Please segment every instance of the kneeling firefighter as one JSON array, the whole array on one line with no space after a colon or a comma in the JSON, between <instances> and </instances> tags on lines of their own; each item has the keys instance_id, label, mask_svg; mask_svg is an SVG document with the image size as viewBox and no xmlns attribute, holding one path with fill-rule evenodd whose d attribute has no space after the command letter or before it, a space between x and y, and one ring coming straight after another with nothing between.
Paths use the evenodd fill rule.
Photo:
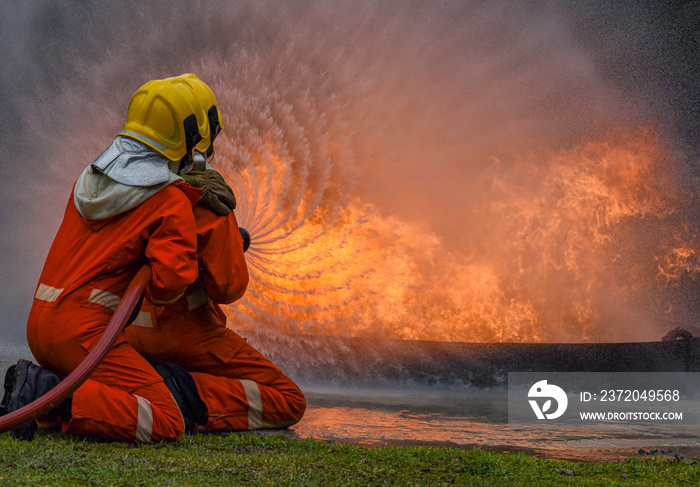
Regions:
<instances>
[{"instance_id":1,"label":"kneeling firefighter","mask_svg":"<svg viewBox=\"0 0 700 487\"><path fill-rule=\"evenodd\" d=\"M149 263L152 273L141 311L92 375L67 399L38 422L81 437L125 441L173 441L187 431L210 431L286 426L298 422L307 406L299 388L278 369L227 327L219 304L233 302L244 294L248 279L243 240L233 212L235 197L223 178L208 165L214 155L213 140L222 128L220 112L210 88L195 76L190 74L146 83L131 98L125 126L109 148L82 172L75 185L39 281L27 325L28 343L40 366L23 359L8 370L0 413L10 413L45 393L78 366L101 336L129 281L144 263ZM33 421L18 432L19 436L32 437Z\"/></svg>"}]
</instances>

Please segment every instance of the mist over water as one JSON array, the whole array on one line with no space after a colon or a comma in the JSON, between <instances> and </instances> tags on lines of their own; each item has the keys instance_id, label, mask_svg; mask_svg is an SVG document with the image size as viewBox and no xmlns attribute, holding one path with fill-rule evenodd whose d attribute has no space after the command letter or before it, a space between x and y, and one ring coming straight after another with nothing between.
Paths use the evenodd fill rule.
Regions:
<instances>
[{"instance_id":1,"label":"mist over water","mask_svg":"<svg viewBox=\"0 0 700 487\"><path fill-rule=\"evenodd\" d=\"M1 136L7 185L3 193L3 269L1 337L21 342L34 288L76 176L107 146L123 124L129 97L144 81L193 71L213 88L224 115L224 131L216 143L215 162L237 193L239 223L251 231L254 244L247 255L252 277L249 293L229 310L238 327L350 335L442 340L521 341L641 340L659 338L658 322L692 321L700 307L693 299L698 266L693 252L698 248L693 176L699 151L690 114L698 99L682 76L689 64L674 44L696 10L655 11L650 7L591 2L564 7L548 2L171 2L166 6L113 1L108 5L56 6L48 2L29 3L18 10L0 6L2 37L14 39L2 57L3 119L15 121Z\"/></svg>"}]
</instances>

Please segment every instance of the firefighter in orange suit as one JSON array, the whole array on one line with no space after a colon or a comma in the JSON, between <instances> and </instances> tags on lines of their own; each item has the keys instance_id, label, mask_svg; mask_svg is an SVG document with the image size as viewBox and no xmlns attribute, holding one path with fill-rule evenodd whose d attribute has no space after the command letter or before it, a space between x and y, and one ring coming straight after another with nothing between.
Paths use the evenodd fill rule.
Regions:
<instances>
[{"instance_id":1,"label":"firefighter in orange suit","mask_svg":"<svg viewBox=\"0 0 700 487\"><path fill-rule=\"evenodd\" d=\"M174 363L190 371L201 397L207 406L207 422L196 422L195 429L212 431L286 427L299 422L306 408L304 396L296 384L240 336L226 327L226 317L218 304L233 302L242 296L248 282L243 243L234 212L222 217L203 205L194 208L197 231L197 254L200 271L199 278L177 302L162 307L146 301L135 323L127 328L125 333L129 344L154 363ZM209 87L193 75L182 75L187 79L206 109L210 124L209 137L205 137L197 147L197 156L210 161L213 156L213 141L221 129L221 116L215 96ZM192 171L182 176L193 186L201 186L199 179L206 177L206 171Z\"/></svg>"},{"instance_id":2,"label":"firefighter in orange suit","mask_svg":"<svg viewBox=\"0 0 700 487\"><path fill-rule=\"evenodd\" d=\"M303 395L291 381L224 327L218 309L210 300L226 302L242 296L248 277L234 215L216 216L206 206L223 215L236 206L232 193L215 170L203 170L184 179L177 174L188 171L195 159L195 148L202 140L211 145L212 121L193 87L196 77L178 77L148 82L132 96L124 130L98 159L86 168L76 182L62 222L48 256L37 287L27 326L29 346L41 366L22 360L8 370L0 413L8 413L39 397L77 366L100 338L127 285L140 266L149 263L153 276L145 294L149 303L139 315L137 327L144 316L163 317L204 293L210 293L205 311L198 308L191 312L214 315L190 323L193 327L205 323L217 329L199 344L227 358L229 366L237 369L240 378L218 377L208 363L187 371L187 356L175 354L182 364L158 362L158 351L140 350L149 355L150 363L122 336L88 380L41 422L59 427L66 433L97 439L147 442L179 439L184 431L261 427L265 425L265 412L277 406L269 425L296 423L304 411ZM197 345L173 320L171 343ZM167 320L154 319L152 330L166 331ZM221 238L227 238L234 251L227 256ZM260 381L259 395L252 394L252 382ZM217 257L228 277L220 280Z\"/></svg>"}]
</instances>

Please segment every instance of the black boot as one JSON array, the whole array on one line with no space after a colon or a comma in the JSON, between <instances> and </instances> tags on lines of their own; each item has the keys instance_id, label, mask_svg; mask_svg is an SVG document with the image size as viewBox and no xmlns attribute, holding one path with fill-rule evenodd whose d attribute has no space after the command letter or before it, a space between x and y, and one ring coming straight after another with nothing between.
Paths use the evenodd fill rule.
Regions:
<instances>
[{"instance_id":1,"label":"black boot","mask_svg":"<svg viewBox=\"0 0 700 487\"><path fill-rule=\"evenodd\" d=\"M207 406L202 400L197 390L194 380L189 372L181 366L170 363L164 363L155 367L156 371L163 377L166 385L172 394L183 416L185 423L185 431L191 433L194 429L196 425L205 425L208 418Z\"/></svg>"},{"instance_id":2,"label":"black boot","mask_svg":"<svg viewBox=\"0 0 700 487\"><path fill-rule=\"evenodd\" d=\"M44 369L28 360L21 359L9 368L5 376L4 386L5 392L0 408L0 416L13 412L25 406L46 393L60 383L61 379L54 373ZM13 436L19 439L32 440L36 431L36 423L33 419L12 430Z\"/></svg>"}]
</instances>

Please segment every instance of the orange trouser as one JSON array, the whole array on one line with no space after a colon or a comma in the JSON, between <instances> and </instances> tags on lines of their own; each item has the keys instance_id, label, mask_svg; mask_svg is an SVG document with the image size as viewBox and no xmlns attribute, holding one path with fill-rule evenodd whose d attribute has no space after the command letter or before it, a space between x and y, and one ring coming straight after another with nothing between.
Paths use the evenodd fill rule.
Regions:
<instances>
[{"instance_id":1,"label":"orange trouser","mask_svg":"<svg viewBox=\"0 0 700 487\"><path fill-rule=\"evenodd\" d=\"M78 436L103 440L112 440L133 442L174 441L184 434L184 423L179 408L162 378L148 362L126 342L122 336L90 378L75 391L72 398L71 417L62 419L60 426L63 432ZM67 304L64 308L33 306L28 320L27 337L33 354L41 366L61 374L68 374L78 366L99 339L110 316L109 311Z\"/></svg>"},{"instance_id":2,"label":"orange trouser","mask_svg":"<svg viewBox=\"0 0 700 487\"><path fill-rule=\"evenodd\" d=\"M287 427L296 423L301 419L306 408L305 398L298 386L279 369L235 332L221 325L209 324L204 320L191 322L173 317L149 327L132 324L126 329L125 336L131 346L150 360L161 363L168 362L182 366L192 374L200 396L207 406L209 418L206 426L202 430L213 431Z\"/></svg>"}]
</instances>

